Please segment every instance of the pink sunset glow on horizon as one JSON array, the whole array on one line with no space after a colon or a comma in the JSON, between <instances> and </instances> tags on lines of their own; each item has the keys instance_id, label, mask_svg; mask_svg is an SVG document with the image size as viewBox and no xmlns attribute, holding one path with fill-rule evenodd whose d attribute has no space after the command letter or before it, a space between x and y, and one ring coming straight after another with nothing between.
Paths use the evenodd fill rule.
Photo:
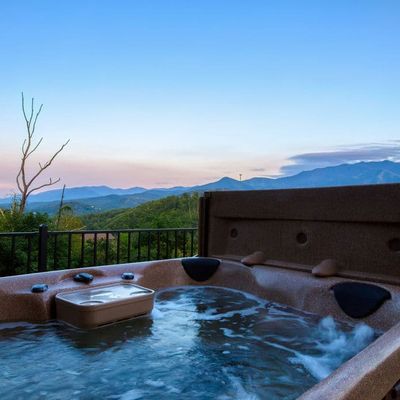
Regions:
<instances>
[{"instance_id":1,"label":"pink sunset glow on horizon","mask_svg":"<svg viewBox=\"0 0 400 400\"><path fill-rule=\"evenodd\" d=\"M50 177L56 178L60 177L61 181L57 185L43 189L42 191L62 187L64 183L68 187L105 185L112 187L126 188L138 186L146 188L164 188L178 186L187 186L200 185L214 181L226 176L236 179L242 174L242 179L248 179L255 176L263 176L279 174L280 165L278 161L267 169L254 167L255 163L249 165L245 162L232 161L231 163L219 161L203 165L192 163L185 168L185 161L180 165L179 159L164 163L160 161L150 162L130 162L106 159L81 160L67 159L60 154L60 159L55 161L53 166L46 175L40 181L45 182ZM13 179L16 175L18 166L18 160L0 160L0 196L7 196L16 193L16 185ZM32 173L38 164L32 163Z\"/></svg>"},{"instance_id":2,"label":"pink sunset glow on horizon","mask_svg":"<svg viewBox=\"0 0 400 400\"><path fill-rule=\"evenodd\" d=\"M367 143L350 146L342 146L327 148L320 152L302 153L285 157L279 157L264 156L252 157L245 153L232 152L227 156L218 158L215 154L203 159L195 154L171 154L161 158L151 158L147 160L141 157L132 156L132 160L116 159L104 156L100 158L92 155L85 157L77 155L67 149L59 156L46 174L41 177L41 183L45 182L51 177L56 178L60 177L61 181L57 185L43 189L46 190L60 188L65 184L68 188L80 186L97 186L104 185L112 187L127 188L139 186L146 188L166 188L178 186L190 186L206 184L220 179L226 176L236 179L246 180L255 177L277 177L294 175L302 171L318 168L362 161L380 161L385 160L400 161L400 141L390 141L381 143ZM0 197L17 194L15 179L19 165L18 154L13 155L9 153L0 158ZM47 147L43 154L37 155L30 161L29 174L34 173L39 161L48 158L51 153Z\"/></svg>"}]
</instances>

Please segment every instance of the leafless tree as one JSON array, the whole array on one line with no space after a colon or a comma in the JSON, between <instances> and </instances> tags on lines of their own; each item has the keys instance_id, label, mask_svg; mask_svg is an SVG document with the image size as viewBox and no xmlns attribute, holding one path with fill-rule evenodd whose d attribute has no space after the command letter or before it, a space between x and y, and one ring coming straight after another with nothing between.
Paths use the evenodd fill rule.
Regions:
<instances>
[{"instance_id":1,"label":"leafless tree","mask_svg":"<svg viewBox=\"0 0 400 400\"><path fill-rule=\"evenodd\" d=\"M45 170L49 168L55 159L63 150L70 140L67 140L45 163L39 163L39 167L29 179L27 176L27 163L30 157L38 148L43 140L42 136L35 145L33 142L33 138L36 128L37 121L43 107L43 103L35 113L34 98L31 99L31 103L29 115L27 114L25 104L24 93L21 94L23 116L26 124L27 136L24 140L21 148L22 154L20 168L16 178L17 187L21 195L19 206L19 213L23 213L26 207L28 197L34 192L45 187L54 185L60 181L60 178L55 179L51 177L47 183L36 185L37 179Z\"/></svg>"}]
</instances>

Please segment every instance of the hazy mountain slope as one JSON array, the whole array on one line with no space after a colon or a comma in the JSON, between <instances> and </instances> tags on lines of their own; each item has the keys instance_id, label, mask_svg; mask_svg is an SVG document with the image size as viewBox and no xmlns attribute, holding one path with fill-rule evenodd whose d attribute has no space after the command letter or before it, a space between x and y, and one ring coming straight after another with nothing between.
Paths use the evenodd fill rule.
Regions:
<instances>
[{"instance_id":1,"label":"hazy mountain slope","mask_svg":"<svg viewBox=\"0 0 400 400\"><path fill-rule=\"evenodd\" d=\"M86 199L111 195L130 195L145 192L147 189L140 187L134 187L126 189L114 188L106 186L84 186L80 187L65 188L64 199L65 201ZM49 203L55 201L60 202L62 194L62 189L53 189L40 193L31 195L29 198L29 203ZM10 201L10 197L0 199L0 204L8 204Z\"/></svg>"},{"instance_id":2,"label":"hazy mountain slope","mask_svg":"<svg viewBox=\"0 0 400 400\"><path fill-rule=\"evenodd\" d=\"M159 198L169 196L168 192L159 193L157 192L146 192L132 195L112 195L87 199L81 199L63 202L66 205L70 205L76 214L82 214L105 211L120 208L128 208L135 207L140 204ZM47 202L29 203L27 207L27 211L44 212L51 214L53 214L57 212L59 205L59 201L52 202Z\"/></svg>"},{"instance_id":3,"label":"hazy mountain slope","mask_svg":"<svg viewBox=\"0 0 400 400\"><path fill-rule=\"evenodd\" d=\"M400 183L400 163L396 163L389 161L383 161L381 162L362 162L354 164L344 164L331 167L319 168L314 170L302 172L293 176L279 178L275 179L265 178L253 178L242 182L254 189L278 189L308 187L342 186L351 185L379 184L388 183Z\"/></svg>"},{"instance_id":4,"label":"hazy mountain slope","mask_svg":"<svg viewBox=\"0 0 400 400\"><path fill-rule=\"evenodd\" d=\"M302 172L297 175L278 179L274 184L274 188L287 188L304 187L360 185L373 184L396 183L400 182L400 163L395 163L387 161L376 163L361 162L356 164L345 164L333 167L320 168L315 170Z\"/></svg>"},{"instance_id":5,"label":"hazy mountain slope","mask_svg":"<svg viewBox=\"0 0 400 400\"><path fill-rule=\"evenodd\" d=\"M203 185L199 185L191 187L186 189L187 191L196 192L200 192L220 190L250 190L253 188L245 182L247 181L239 181L232 178L227 177L223 177L223 178L215 182L210 183Z\"/></svg>"},{"instance_id":6,"label":"hazy mountain slope","mask_svg":"<svg viewBox=\"0 0 400 400\"><path fill-rule=\"evenodd\" d=\"M188 191L194 191L231 190L257 190L313 187L357 185L392 183L400 183L400 163L388 161L380 162L361 162L354 164L344 164L331 167L319 168L314 170L302 172L293 176L279 178L273 179L269 178L257 177L242 181L239 181L231 178L225 177L218 181L203 185L188 188Z\"/></svg>"},{"instance_id":7,"label":"hazy mountain slope","mask_svg":"<svg viewBox=\"0 0 400 400\"><path fill-rule=\"evenodd\" d=\"M130 195L144 192L147 189L139 187L128 188L128 189L111 188L107 186L85 186L81 187L65 188L64 200L72 200L83 199L106 196L111 195ZM33 195L29 198L31 203L36 202L43 202L60 201L62 193L62 189L56 189Z\"/></svg>"}]
</instances>

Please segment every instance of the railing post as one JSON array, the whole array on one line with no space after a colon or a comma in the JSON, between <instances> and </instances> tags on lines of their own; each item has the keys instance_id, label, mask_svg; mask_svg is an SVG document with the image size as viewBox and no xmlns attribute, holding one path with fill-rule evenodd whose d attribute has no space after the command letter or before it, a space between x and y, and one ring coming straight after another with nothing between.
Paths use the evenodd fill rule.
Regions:
<instances>
[{"instance_id":1,"label":"railing post","mask_svg":"<svg viewBox=\"0 0 400 400\"><path fill-rule=\"evenodd\" d=\"M211 193L205 192L203 196L199 198L199 214L198 237L198 255L204 257L208 256L208 232L209 210L209 205Z\"/></svg>"},{"instance_id":2,"label":"railing post","mask_svg":"<svg viewBox=\"0 0 400 400\"><path fill-rule=\"evenodd\" d=\"M39 227L39 231L38 252L38 272L43 272L47 270L47 255L48 233L48 226L42 223Z\"/></svg>"}]
</instances>

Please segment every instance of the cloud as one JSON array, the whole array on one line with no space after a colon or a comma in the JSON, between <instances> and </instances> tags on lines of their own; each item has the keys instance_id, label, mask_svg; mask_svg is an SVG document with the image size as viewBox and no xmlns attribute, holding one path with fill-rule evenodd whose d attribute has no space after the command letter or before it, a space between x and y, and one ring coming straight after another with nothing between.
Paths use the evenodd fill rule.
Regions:
<instances>
[{"instance_id":1,"label":"cloud","mask_svg":"<svg viewBox=\"0 0 400 400\"><path fill-rule=\"evenodd\" d=\"M332 166L347 163L354 163L362 161L380 161L385 160L400 161L400 141L392 141L387 143L377 143L361 144L349 146L340 146L329 151L325 151L299 154L288 158L289 164L283 166L280 170L282 175L292 175L305 170L311 170L317 168Z\"/></svg>"}]
</instances>

